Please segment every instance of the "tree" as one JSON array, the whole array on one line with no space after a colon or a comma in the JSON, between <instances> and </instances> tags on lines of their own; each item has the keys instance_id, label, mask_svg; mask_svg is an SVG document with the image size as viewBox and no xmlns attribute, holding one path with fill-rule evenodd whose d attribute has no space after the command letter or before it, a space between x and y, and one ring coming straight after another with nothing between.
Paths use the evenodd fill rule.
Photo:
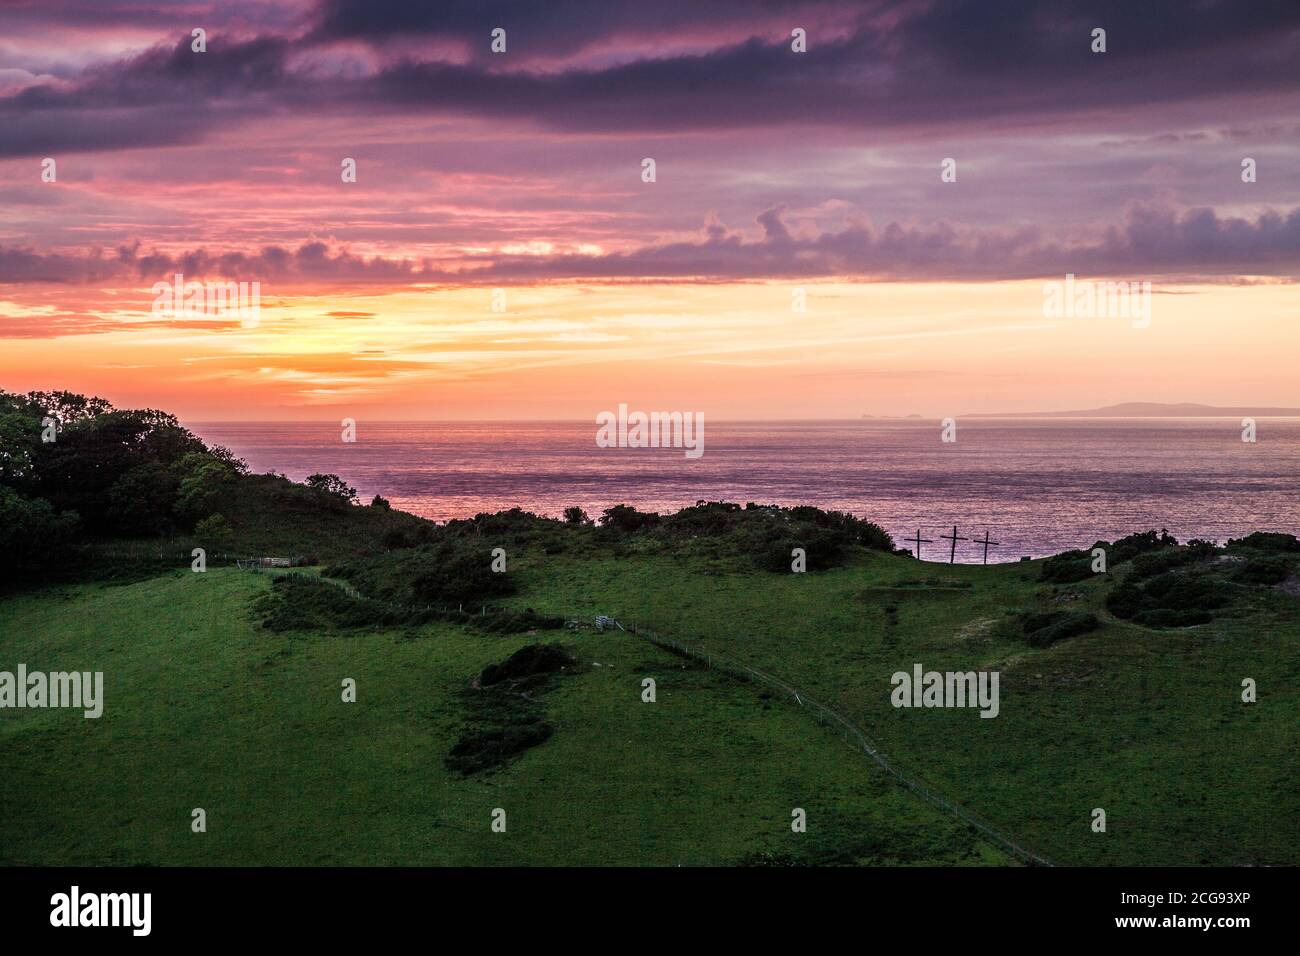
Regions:
<instances>
[{"instance_id":1,"label":"tree","mask_svg":"<svg viewBox=\"0 0 1300 956\"><path fill-rule=\"evenodd\" d=\"M316 473L308 477L305 482L307 486L339 498L346 502L354 502L358 499L356 489L348 485L338 476L334 474L328 474Z\"/></svg>"},{"instance_id":2,"label":"tree","mask_svg":"<svg viewBox=\"0 0 1300 956\"><path fill-rule=\"evenodd\" d=\"M203 455L187 455L176 467L176 472L184 477L180 479L175 503L176 510L181 516L193 520L211 514L225 492L236 478L236 474L232 467L223 461Z\"/></svg>"},{"instance_id":3,"label":"tree","mask_svg":"<svg viewBox=\"0 0 1300 956\"><path fill-rule=\"evenodd\" d=\"M79 517L74 513L58 513L47 500L24 498L8 487L0 486L0 571L6 575L15 571L22 572L42 566L49 566L62 558L66 546L70 544L76 533Z\"/></svg>"},{"instance_id":4,"label":"tree","mask_svg":"<svg viewBox=\"0 0 1300 956\"><path fill-rule=\"evenodd\" d=\"M581 507L573 506L565 509L563 513L563 517L566 523L573 525L582 525L589 524L591 520L587 513Z\"/></svg>"},{"instance_id":5,"label":"tree","mask_svg":"<svg viewBox=\"0 0 1300 956\"><path fill-rule=\"evenodd\" d=\"M129 536L161 534L172 526L178 483L172 472L158 461L147 461L129 471L116 481L109 491L108 519L116 531Z\"/></svg>"},{"instance_id":6,"label":"tree","mask_svg":"<svg viewBox=\"0 0 1300 956\"><path fill-rule=\"evenodd\" d=\"M0 394L0 482L16 483L32 477L37 452L40 444L40 420L3 404L4 395Z\"/></svg>"},{"instance_id":7,"label":"tree","mask_svg":"<svg viewBox=\"0 0 1300 956\"><path fill-rule=\"evenodd\" d=\"M40 409L61 426L66 426L76 422L88 421L115 411L114 406L106 400L98 397L89 397L62 390L58 391L31 391L25 396L27 401Z\"/></svg>"},{"instance_id":8,"label":"tree","mask_svg":"<svg viewBox=\"0 0 1300 956\"><path fill-rule=\"evenodd\" d=\"M232 528L224 516L220 514L214 514L197 522L194 529L194 536L198 541L211 545L224 545L229 543L232 535Z\"/></svg>"},{"instance_id":9,"label":"tree","mask_svg":"<svg viewBox=\"0 0 1300 956\"><path fill-rule=\"evenodd\" d=\"M600 519L601 525L624 533L634 533L645 528L649 528L658 524L660 517L657 513L651 513L641 512L630 506L620 504L604 510Z\"/></svg>"}]
</instances>

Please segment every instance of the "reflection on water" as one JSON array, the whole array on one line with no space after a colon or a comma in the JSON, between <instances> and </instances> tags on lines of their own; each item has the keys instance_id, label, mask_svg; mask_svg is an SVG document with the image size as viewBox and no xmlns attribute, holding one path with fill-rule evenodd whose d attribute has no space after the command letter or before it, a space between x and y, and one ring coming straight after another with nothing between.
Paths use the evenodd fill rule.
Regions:
<instances>
[{"instance_id":1,"label":"reflection on water","mask_svg":"<svg viewBox=\"0 0 1300 956\"><path fill-rule=\"evenodd\" d=\"M1221 540L1258 530L1299 531L1300 420L1260 418L1257 444L1242 443L1240 419L1016 421L961 420L956 443L941 444L939 423L911 421L708 423L706 455L691 461L678 449L598 448L592 423L358 423L356 444L345 444L333 423L205 423L189 426L206 440L228 446L259 472L275 470L297 480L317 471L337 473L359 489L364 501L379 492L399 508L439 520L514 507L554 516L575 503L594 515L612 504L627 503L644 510L668 511L706 499L813 505L852 512L881 524L899 541L921 529L923 538L958 525L959 534L981 538L986 530L1002 545L990 550L990 561L1045 554L1149 528L1167 528L1180 539L1198 537ZM979 561L982 548L962 541L957 560Z\"/></svg>"}]
</instances>

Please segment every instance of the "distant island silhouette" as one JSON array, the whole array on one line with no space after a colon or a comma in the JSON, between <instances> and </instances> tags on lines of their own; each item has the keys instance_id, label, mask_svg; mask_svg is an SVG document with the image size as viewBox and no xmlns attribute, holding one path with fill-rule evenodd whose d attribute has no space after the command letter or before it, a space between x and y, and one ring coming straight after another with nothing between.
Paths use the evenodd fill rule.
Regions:
<instances>
[{"instance_id":1,"label":"distant island silhouette","mask_svg":"<svg viewBox=\"0 0 1300 956\"><path fill-rule=\"evenodd\" d=\"M974 418L1057 418L1094 417L1221 417L1225 416L1278 417L1300 416L1300 408L1252 406L1216 406L1194 403L1126 402L1088 410L1079 410L1044 412L991 413L968 415Z\"/></svg>"}]
</instances>

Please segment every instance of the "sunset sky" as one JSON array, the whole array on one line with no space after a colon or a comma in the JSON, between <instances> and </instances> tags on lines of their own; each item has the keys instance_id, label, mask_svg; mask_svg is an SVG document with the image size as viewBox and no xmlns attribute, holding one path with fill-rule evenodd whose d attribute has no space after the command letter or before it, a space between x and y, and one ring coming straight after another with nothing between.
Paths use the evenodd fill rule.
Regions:
<instances>
[{"instance_id":1,"label":"sunset sky","mask_svg":"<svg viewBox=\"0 0 1300 956\"><path fill-rule=\"evenodd\" d=\"M0 389L64 388L102 395L121 407L162 407L187 419L584 419L618 407L698 410L715 419L1034 411L1144 400L1300 406L1300 4L1290 0L784 2L697 0L609 3L358 0L184 2L8 0L0 9ZM1152 283L1151 322L1044 315L1044 283L1066 275ZM155 315L152 284L184 278L260 282L260 317ZM940 181L943 159L956 159L956 182ZM341 181L343 159L356 160L356 183ZM506 52L491 52L493 29L506 30ZM793 29L806 30L807 52L791 50ZM642 182L642 159L655 159L656 182ZM207 52L192 51L193 29L205 29ZM1106 30L1106 53L1090 51L1097 27ZM1255 160L1257 182L1243 182L1243 159ZM44 159L56 161L55 182L42 181Z\"/></svg>"}]
</instances>

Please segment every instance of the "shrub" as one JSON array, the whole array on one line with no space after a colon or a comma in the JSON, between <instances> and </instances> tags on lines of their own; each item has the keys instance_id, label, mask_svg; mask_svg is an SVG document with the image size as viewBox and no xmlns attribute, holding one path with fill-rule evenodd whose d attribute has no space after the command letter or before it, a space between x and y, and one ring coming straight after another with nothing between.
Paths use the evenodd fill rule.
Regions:
<instances>
[{"instance_id":1,"label":"shrub","mask_svg":"<svg viewBox=\"0 0 1300 956\"><path fill-rule=\"evenodd\" d=\"M404 528L392 528L385 532L381 539L381 546L387 550L399 550L412 547L415 543L413 536Z\"/></svg>"},{"instance_id":2,"label":"shrub","mask_svg":"<svg viewBox=\"0 0 1300 956\"><path fill-rule=\"evenodd\" d=\"M331 474L316 473L309 476L304 482L307 486L348 503L357 502L357 492L337 475Z\"/></svg>"},{"instance_id":3,"label":"shrub","mask_svg":"<svg viewBox=\"0 0 1300 956\"><path fill-rule=\"evenodd\" d=\"M587 525L591 523L590 517L581 507L575 506L567 507L563 512L563 518L565 522L570 525Z\"/></svg>"},{"instance_id":4,"label":"shrub","mask_svg":"<svg viewBox=\"0 0 1300 956\"><path fill-rule=\"evenodd\" d=\"M1132 617L1134 622L1143 626L1155 628L1166 628L1191 626L1210 623L1213 617L1208 611L1186 610L1179 610L1168 608L1157 608L1140 611Z\"/></svg>"},{"instance_id":5,"label":"shrub","mask_svg":"<svg viewBox=\"0 0 1300 956\"><path fill-rule=\"evenodd\" d=\"M630 506L620 504L604 510L599 520L601 526L623 534L632 534L653 527L659 523L660 517L657 513L641 512Z\"/></svg>"},{"instance_id":6,"label":"shrub","mask_svg":"<svg viewBox=\"0 0 1300 956\"><path fill-rule=\"evenodd\" d=\"M1290 573L1290 562L1278 556L1271 555L1250 558L1234 575L1234 579L1242 583L1262 585L1275 585L1285 580Z\"/></svg>"},{"instance_id":7,"label":"shrub","mask_svg":"<svg viewBox=\"0 0 1300 956\"><path fill-rule=\"evenodd\" d=\"M480 685L487 687L509 680L515 680L532 677L536 675L561 672L576 665L576 660L558 645L537 643L519 649L503 662L489 664L480 674Z\"/></svg>"},{"instance_id":8,"label":"shrub","mask_svg":"<svg viewBox=\"0 0 1300 956\"><path fill-rule=\"evenodd\" d=\"M1110 564L1116 564L1131 560L1140 554L1168 547L1176 547L1178 542L1163 528L1159 535L1153 530L1133 534L1118 540L1112 544L1102 541L1095 542L1093 548L1105 548Z\"/></svg>"},{"instance_id":9,"label":"shrub","mask_svg":"<svg viewBox=\"0 0 1300 956\"><path fill-rule=\"evenodd\" d=\"M520 712L513 723L497 726L477 726L466 728L449 752L446 763L449 768L464 775L468 775L503 765L513 757L546 741L553 734L553 727L541 713L530 713L519 707Z\"/></svg>"},{"instance_id":10,"label":"shrub","mask_svg":"<svg viewBox=\"0 0 1300 956\"><path fill-rule=\"evenodd\" d=\"M455 545L448 543L430 551L422 552L417 571L411 580L411 590L417 600L444 603L471 602L514 593L517 588L508 573L491 571L491 560L488 549L465 544Z\"/></svg>"},{"instance_id":11,"label":"shrub","mask_svg":"<svg viewBox=\"0 0 1300 956\"><path fill-rule=\"evenodd\" d=\"M1131 577L1139 580L1154 577L1174 569L1197 561L1200 556L1195 550L1174 548L1139 554L1133 559Z\"/></svg>"},{"instance_id":12,"label":"shrub","mask_svg":"<svg viewBox=\"0 0 1300 956\"><path fill-rule=\"evenodd\" d=\"M776 572L789 572L793 561L792 552L794 548L803 548L806 554L807 570L812 571L826 570L840 565L846 554L846 542L844 537L826 529L808 528L797 537L789 531L784 530L775 538L764 542L762 548L755 553L755 562L759 569Z\"/></svg>"},{"instance_id":13,"label":"shrub","mask_svg":"<svg viewBox=\"0 0 1300 956\"><path fill-rule=\"evenodd\" d=\"M1292 553L1300 552L1300 542L1295 535L1272 532L1254 532L1240 539L1230 539L1227 546L1232 549L1251 549L1264 551Z\"/></svg>"},{"instance_id":14,"label":"shrub","mask_svg":"<svg viewBox=\"0 0 1300 956\"><path fill-rule=\"evenodd\" d=\"M1072 583L1089 578L1093 575L1091 553L1079 550L1072 550L1048 558L1041 567L1040 580L1060 584Z\"/></svg>"},{"instance_id":15,"label":"shrub","mask_svg":"<svg viewBox=\"0 0 1300 956\"><path fill-rule=\"evenodd\" d=\"M201 543L208 542L215 544L224 544L229 541L232 531L230 524L223 515L215 514L198 522L194 529L194 535Z\"/></svg>"},{"instance_id":16,"label":"shrub","mask_svg":"<svg viewBox=\"0 0 1300 956\"><path fill-rule=\"evenodd\" d=\"M330 584L304 577L284 576L274 579L270 590L255 601L253 607L264 628L275 631L317 631L335 629L358 629L418 623L418 617L373 600L357 598Z\"/></svg>"},{"instance_id":17,"label":"shrub","mask_svg":"<svg viewBox=\"0 0 1300 956\"><path fill-rule=\"evenodd\" d=\"M470 774L499 767L526 750L545 742L554 733L538 697L549 688L553 675L571 671L576 662L566 651L554 644L533 644L520 649L502 662L488 665L479 676L479 689L466 692L469 713L460 736L445 759L448 767L463 774Z\"/></svg>"},{"instance_id":18,"label":"shrub","mask_svg":"<svg viewBox=\"0 0 1300 956\"><path fill-rule=\"evenodd\" d=\"M1030 646L1041 648L1049 646L1065 639L1095 630L1101 624L1093 613L1081 611L1056 611L1052 612L1030 612L1019 615L1017 622L1017 628L1020 634Z\"/></svg>"},{"instance_id":19,"label":"shrub","mask_svg":"<svg viewBox=\"0 0 1300 956\"><path fill-rule=\"evenodd\" d=\"M1127 581L1115 588L1107 598L1106 607L1115 615L1148 627L1176 627L1207 623L1212 620L1212 611L1229 603L1228 593L1222 584L1207 575L1175 570L1162 573L1141 584Z\"/></svg>"}]
</instances>

